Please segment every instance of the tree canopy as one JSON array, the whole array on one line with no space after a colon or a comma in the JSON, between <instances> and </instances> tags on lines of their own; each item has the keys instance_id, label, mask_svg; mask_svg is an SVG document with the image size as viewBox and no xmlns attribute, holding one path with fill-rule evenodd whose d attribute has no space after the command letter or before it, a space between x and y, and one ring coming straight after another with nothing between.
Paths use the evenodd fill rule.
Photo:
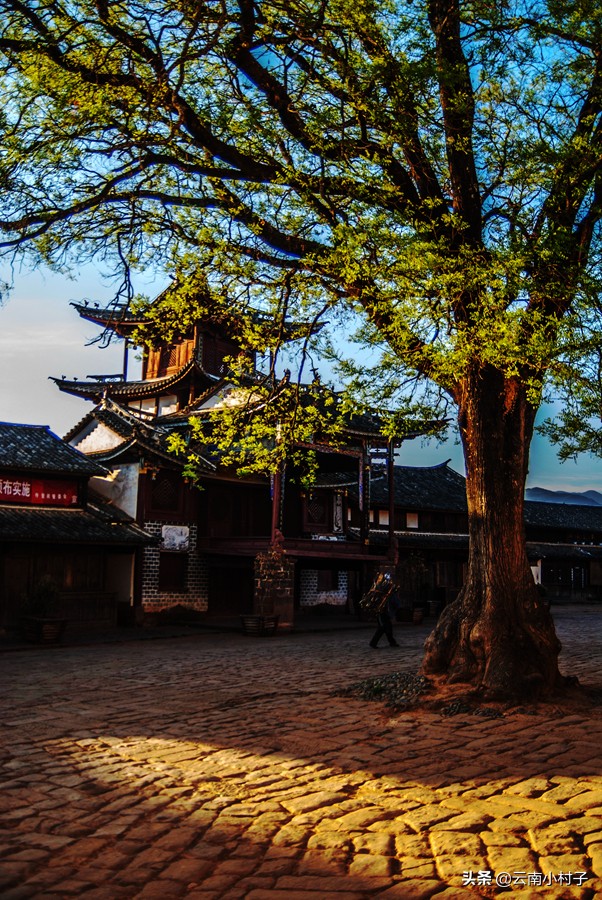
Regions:
<instances>
[{"instance_id":1,"label":"tree canopy","mask_svg":"<svg viewBox=\"0 0 602 900\"><path fill-rule=\"evenodd\" d=\"M26 252L59 268L90 257L128 269L156 265L190 287L206 278L213 292L231 304L328 325L308 333L305 351L317 341L323 354L338 357L341 337L353 328L372 356L348 355L342 370L358 398L407 413L456 404L466 460L471 539L470 578L457 611L444 621L440 645L458 645L452 655L431 649L430 664L505 690L512 677L485 639L501 610L528 646L545 645L549 659L536 665L548 687L556 678L553 630L535 605L524 545L511 520L520 516L534 417L549 377L561 379L569 358L591 353L591 341L577 342L576 322L591 333L600 276L602 53L602 12L593 0L511 0L494 4L473 0L261 0L110 2L106 0L0 0L0 68L3 87L0 216L4 252ZM497 577L484 574L479 559L499 556Z\"/></svg>"},{"instance_id":2,"label":"tree canopy","mask_svg":"<svg viewBox=\"0 0 602 900\"><path fill-rule=\"evenodd\" d=\"M131 266L159 265L183 277L204 274L233 301L288 307L339 324L341 309L360 313L363 338L384 344L381 374L391 396L407 395L408 377L426 376L453 397L468 365L493 366L527 384L534 402L539 399L544 375L556 357L559 321L586 285L587 262L600 213L600 15L596 4L400 2L357 4L352 2L120 3L0 2L3 88L0 224L6 248L24 246L52 265L67 267L87 256Z\"/></svg>"}]
</instances>

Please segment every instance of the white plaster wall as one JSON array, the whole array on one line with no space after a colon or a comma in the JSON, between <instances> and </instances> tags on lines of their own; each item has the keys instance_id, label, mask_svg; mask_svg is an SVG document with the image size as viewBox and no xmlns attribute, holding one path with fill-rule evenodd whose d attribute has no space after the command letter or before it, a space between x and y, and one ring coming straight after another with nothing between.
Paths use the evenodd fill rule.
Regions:
<instances>
[{"instance_id":1,"label":"white plaster wall","mask_svg":"<svg viewBox=\"0 0 602 900\"><path fill-rule=\"evenodd\" d=\"M209 396L198 408L201 409L214 409L237 406L247 402L251 398L247 391L229 383L224 385L215 393Z\"/></svg>"},{"instance_id":2,"label":"white plaster wall","mask_svg":"<svg viewBox=\"0 0 602 900\"><path fill-rule=\"evenodd\" d=\"M104 497L111 501L135 520L137 508L139 475L139 463L130 463L114 469L108 477L93 477L90 482L91 487Z\"/></svg>"},{"instance_id":3,"label":"white plaster wall","mask_svg":"<svg viewBox=\"0 0 602 900\"><path fill-rule=\"evenodd\" d=\"M158 406L158 415L167 415L177 410L177 399L176 395L171 394L159 397Z\"/></svg>"},{"instance_id":4,"label":"white plaster wall","mask_svg":"<svg viewBox=\"0 0 602 900\"><path fill-rule=\"evenodd\" d=\"M117 434L105 425L97 422L92 422L69 443L85 454L104 451L114 449L123 443L123 437Z\"/></svg>"}]
</instances>

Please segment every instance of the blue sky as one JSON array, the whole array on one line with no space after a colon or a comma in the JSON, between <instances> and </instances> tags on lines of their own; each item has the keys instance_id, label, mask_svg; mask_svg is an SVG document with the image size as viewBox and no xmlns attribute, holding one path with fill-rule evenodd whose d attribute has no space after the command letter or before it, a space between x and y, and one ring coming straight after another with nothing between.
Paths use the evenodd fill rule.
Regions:
<instances>
[{"instance_id":1,"label":"blue sky","mask_svg":"<svg viewBox=\"0 0 602 900\"><path fill-rule=\"evenodd\" d=\"M14 272L14 289L0 308L0 420L14 422L49 425L57 434L63 435L91 409L91 404L60 392L48 376L84 378L88 375L121 372L123 351L120 341L103 350L96 345L86 346L99 332L94 325L79 318L69 303L87 298L105 305L113 295L111 289L93 269L87 269L71 280L50 273ZM559 462L554 451L543 438L536 436L533 443L528 485L561 490L602 490L602 460L583 455L578 461ZM453 469L463 472L461 448L451 439L444 444L415 440L404 444L399 455L401 464L423 466L434 465L451 458ZM140 288L151 295L159 292L164 285L148 282ZM136 377L137 369L130 351L130 377Z\"/></svg>"}]
</instances>

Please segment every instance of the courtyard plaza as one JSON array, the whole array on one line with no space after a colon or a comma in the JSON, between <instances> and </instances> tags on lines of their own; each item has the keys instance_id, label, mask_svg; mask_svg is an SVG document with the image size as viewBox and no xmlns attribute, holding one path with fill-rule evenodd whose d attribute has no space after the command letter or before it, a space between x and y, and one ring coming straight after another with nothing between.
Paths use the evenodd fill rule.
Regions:
<instances>
[{"instance_id":1,"label":"courtyard plaza","mask_svg":"<svg viewBox=\"0 0 602 900\"><path fill-rule=\"evenodd\" d=\"M138 632L49 648L4 644L0 656L1 699L0 734L0 896L6 900L84 897L88 900L210 898L261 900L471 898L509 895L518 898L592 898L602 896L602 707L552 703L506 710L501 718L465 711L455 716L424 708L402 712L335 692L370 676L417 671L423 642L433 622L396 627L399 648L370 649L371 626L304 631L261 638L230 632L178 629ZM563 646L560 669L602 696L602 608L591 606L558 606L552 610Z\"/></svg>"}]
</instances>

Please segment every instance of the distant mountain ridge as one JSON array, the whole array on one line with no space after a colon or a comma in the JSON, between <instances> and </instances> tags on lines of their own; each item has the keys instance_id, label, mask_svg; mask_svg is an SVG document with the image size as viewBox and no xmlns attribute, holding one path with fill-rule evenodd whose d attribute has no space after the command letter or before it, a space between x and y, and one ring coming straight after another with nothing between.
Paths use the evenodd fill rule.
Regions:
<instances>
[{"instance_id":1,"label":"distant mountain ridge","mask_svg":"<svg viewBox=\"0 0 602 900\"><path fill-rule=\"evenodd\" d=\"M562 491L555 491L537 487L527 488L525 492L525 498L530 501L562 504L596 506L602 506L602 492L594 490L590 490L582 492Z\"/></svg>"}]
</instances>

